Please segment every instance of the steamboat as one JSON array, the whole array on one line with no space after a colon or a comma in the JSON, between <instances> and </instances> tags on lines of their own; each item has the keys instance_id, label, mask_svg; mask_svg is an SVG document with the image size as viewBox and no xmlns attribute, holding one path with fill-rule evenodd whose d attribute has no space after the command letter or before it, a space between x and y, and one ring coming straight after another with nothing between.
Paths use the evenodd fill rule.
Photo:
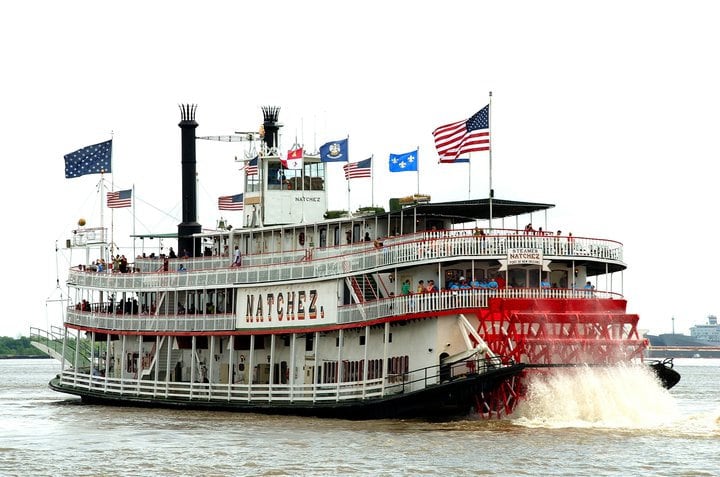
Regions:
<instances>
[{"instance_id":1,"label":"steamboat","mask_svg":"<svg viewBox=\"0 0 720 477\"><path fill-rule=\"evenodd\" d=\"M69 245L89 262L69 269L67 283L70 300L64 311L63 328L30 331L35 345L62 361L61 371L49 384L53 390L78 396L90 403L226 410L361 419L384 418L448 418L476 413L485 417L510 415L523 394L529 374L559 366L602 365L641 361L648 342L638 334L638 315L628 313L622 292L623 246L614 240L541 232L520 224L539 218L546 224L549 204L489 198L438 203L419 195L390 200L389 210L375 208L352 212L329 212L325 179L328 165L319 155L304 154L301 169L285 170L279 149L278 108L263 107L263 131L248 135L247 140L257 144L256 168L245 169L242 208L245 226L234 229L221 222L212 230L203 229L196 219L196 123L194 105L182 105L180 120L183 210L176 234L154 235L177 244L177 255L137 256L133 262L104 268L90 262L90 258L111 256L106 230L79 224ZM655 365L658 375L668 375L668 366Z\"/></svg>"}]
</instances>

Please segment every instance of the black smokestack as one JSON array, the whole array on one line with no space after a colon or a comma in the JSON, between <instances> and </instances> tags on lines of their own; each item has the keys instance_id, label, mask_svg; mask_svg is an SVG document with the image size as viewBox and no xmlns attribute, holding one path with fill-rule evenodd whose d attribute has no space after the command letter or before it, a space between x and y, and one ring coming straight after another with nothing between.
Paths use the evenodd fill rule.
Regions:
<instances>
[{"instance_id":1,"label":"black smokestack","mask_svg":"<svg viewBox=\"0 0 720 477\"><path fill-rule=\"evenodd\" d=\"M272 106L261 106L264 118L263 125L264 132L263 139L268 149L270 149L278 146L278 135L279 129L282 125L278 123L279 112L280 108Z\"/></svg>"},{"instance_id":2,"label":"black smokestack","mask_svg":"<svg viewBox=\"0 0 720 477\"><path fill-rule=\"evenodd\" d=\"M195 113L197 105L187 105L179 105L181 112L181 120L179 124L181 131L182 194L182 222L178 226L178 252L183 255L186 250L191 256L197 256L201 254L199 238L195 239L191 235L201 232L201 226L197 221L196 178L196 155L195 132L198 124L195 120Z\"/></svg>"}]
</instances>

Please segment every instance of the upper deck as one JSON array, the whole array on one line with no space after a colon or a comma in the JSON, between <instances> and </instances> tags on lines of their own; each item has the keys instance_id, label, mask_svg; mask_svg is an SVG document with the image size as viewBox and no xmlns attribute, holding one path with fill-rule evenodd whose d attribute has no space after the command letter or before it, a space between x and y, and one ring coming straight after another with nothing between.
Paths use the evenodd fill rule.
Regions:
<instances>
[{"instance_id":1,"label":"upper deck","mask_svg":"<svg viewBox=\"0 0 720 477\"><path fill-rule=\"evenodd\" d=\"M517 249L531 249L539 252L545 261L585 265L588 276L625 270L622 244L616 241L592 238L525 233L517 230L497 229L483 235L475 235L473 229L455 229L451 230L432 230L384 238L381 246L365 241L344 245L308 248L244 255L241 268L231 266L232 258L225 253L202 257L166 259L138 258L126 274L115 271L93 272L84 267L75 267L70 270L67 284L84 288L146 291L206 287L249 286L266 283L297 280L308 281L338 278L360 273L416 266L430 263L463 260L505 260L509 251ZM219 234L217 238L219 243L226 235ZM184 271L177 271L181 264Z\"/></svg>"}]
</instances>

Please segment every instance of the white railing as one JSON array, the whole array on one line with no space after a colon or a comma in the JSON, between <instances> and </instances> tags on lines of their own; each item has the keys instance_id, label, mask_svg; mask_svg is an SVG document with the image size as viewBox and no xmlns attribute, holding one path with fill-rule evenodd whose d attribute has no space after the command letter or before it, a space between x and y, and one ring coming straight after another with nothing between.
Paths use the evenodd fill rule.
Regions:
<instances>
[{"instance_id":1,"label":"white railing","mask_svg":"<svg viewBox=\"0 0 720 477\"><path fill-rule=\"evenodd\" d=\"M511 298L527 298L536 299L545 298L566 299L570 298L593 299L621 298L621 295L609 292L583 289L528 288L485 289L481 288L399 296L361 303L342 306L338 308L337 322L343 324L370 321L391 316L414 315L431 315L447 311L487 307L488 299L492 297ZM236 315L227 314L142 315L128 314L115 314L98 311L81 311L72 307L67 309L66 323L84 327L94 327L107 330L130 331L224 331L236 329Z\"/></svg>"},{"instance_id":2,"label":"white railing","mask_svg":"<svg viewBox=\"0 0 720 477\"><path fill-rule=\"evenodd\" d=\"M486 308L490 297L509 298L554 299L582 298L586 299L595 298L622 298L619 294L601 291L548 288L507 288L505 289L464 289L420 294L406 295L374 301L343 306L338 309L338 323L342 324L369 321L390 316L413 315L417 314L432 315L439 312L477 308Z\"/></svg>"},{"instance_id":3,"label":"white railing","mask_svg":"<svg viewBox=\"0 0 720 477\"><path fill-rule=\"evenodd\" d=\"M68 309L66 323L87 327L95 327L107 330L136 331L173 331L178 332L231 330L236 328L235 316L231 314L196 314L174 315L153 315L117 314L97 312L85 312L74 309Z\"/></svg>"},{"instance_id":4,"label":"white railing","mask_svg":"<svg viewBox=\"0 0 720 477\"><path fill-rule=\"evenodd\" d=\"M453 363L446 366L434 366L412 370L401 374L389 374L384 378L378 378L361 381L307 384L303 383L291 384L240 384L160 381L148 379L106 377L75 369L64 370L59 377L61 385L110 395L163 400L226 403L297 403L334 402L369 399L413 391L419 391L449 379L480 375L503 366L501 357L487 359L473 358Z\"/></svg>"},{"instance_id":5,"label":"white railing","mask_svg":"<svg viewBox=\"0 0 720 477\"><path fill-rule=\"evenodd\" d=\"M317 384L235 384L179 382L109 378L72 370L65 370L61 375L61 384L77 388L102 391L113 395L124 396L144 397L156 399L173 399L220 402L306 402L355 400L379 397L383 395L383 378L360 382L329 383Z\"/></svg>"},{"instance_id":6,"label":"white railing","mask_svg":"<svg viewBox=\"0 0 720 477\"><path fill-rule=\"evenodd\" d=\"M385 245L378 249L368 242L348 246L282 253L245 256L241 267L230 267L228 257L212 257L188 259L173 259L168 272L162 272L162 261L139 260L141 270L149 269L153 272L118 273L94 272L72 268L67 281L74 286L103 289L134 290L217 287L240 283L248 284L342 276L359 272L401 265L405 266L442 258L503 258L511 248L539 248L547 258L578 258L622 262L622 244L599 239L525 235L490 235L479 237L459 233L464 231L443 231L417 234L385 241ZM187 271L173 271L178 264L187 262Z\"/></svg>"}]
</instances>

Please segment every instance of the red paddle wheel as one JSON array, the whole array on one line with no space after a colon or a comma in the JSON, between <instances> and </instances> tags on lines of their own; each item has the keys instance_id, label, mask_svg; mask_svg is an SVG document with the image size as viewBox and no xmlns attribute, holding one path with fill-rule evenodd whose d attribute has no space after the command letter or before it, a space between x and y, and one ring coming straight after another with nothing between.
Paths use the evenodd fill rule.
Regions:
<instances>
[{"instance_id":1,"label":"red paddle wheel","mask_svg":"<svg viewBox=\"0 0 720 477\"><path fill-rule=\"evenodd\" d=\"M638 315L626 313L626 300L614 299L596 299L589 297L573 299L533 299L493 298L489 300L488 307L480 310L478 332L493 352L515 362L548 366L586 364L612 364L642 358L648 341L639 337L637 329ZM510 414L517 402L524 394L523 377L509 382L495 392L478 397L477 411L485 416L501 416ZM541 371L541 367L528 369L525 373Z\"/></svg>"}]
</instances>

